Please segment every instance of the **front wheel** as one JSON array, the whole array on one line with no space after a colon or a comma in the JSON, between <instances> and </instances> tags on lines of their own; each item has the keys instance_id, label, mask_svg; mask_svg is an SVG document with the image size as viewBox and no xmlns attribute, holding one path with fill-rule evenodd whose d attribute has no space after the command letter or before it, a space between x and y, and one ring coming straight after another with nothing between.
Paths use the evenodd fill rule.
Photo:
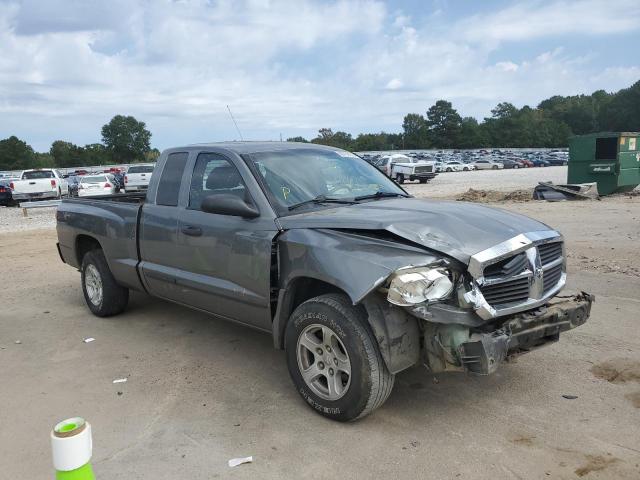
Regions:
<instances>
[{"instance_id":1,"label":"front wheel","mask_svg":"<svg viewBox=\"0 0 640 480\"><path fill-rule=\"evenodd\" d=\"M127 305L130 291L126 288L118 285L110 270L102 250L91 250L83 258L81 268L81 276L83 292L87 305L93 314L100 317L106 317L116 315L124 311Z\"/></svg>"},{"instance_id":2,"label":"front wheel","mask_svg":"<svg viewBox=\"0 0 640 480\"><path fill-rule=\"evenodd\" d=\"M496 165L495 165L491 167L493 168L492 169L496 170L496 169L500 168Z\"/></svg>"},{"instance_id":3,"label":"front wheel","mask_svg":"<svg viewBox=\"0 0 640 480\"><path fill-rule=\"evenodd\" d=\"M285 334L285 347L288 368L295 387L309 406L325 417L344 422L351 421L364 417L382 405L391 393L395 377L388 371L382 358L376 341L368 325L365 312L359 307L354 306L347 296L340 294L327 294L310 299L298 306L289 319Z\"/></svg>"},{"instance_id":4,"label":"front wheel","mask_svg":"<svg viewBox=\"0 0 640 480\"><path fill-rule=\"evenodd\" d=\"M426 179L419 179L419 183L422 184L426 184L428 180Z\"/></svg>"}]
</instances>

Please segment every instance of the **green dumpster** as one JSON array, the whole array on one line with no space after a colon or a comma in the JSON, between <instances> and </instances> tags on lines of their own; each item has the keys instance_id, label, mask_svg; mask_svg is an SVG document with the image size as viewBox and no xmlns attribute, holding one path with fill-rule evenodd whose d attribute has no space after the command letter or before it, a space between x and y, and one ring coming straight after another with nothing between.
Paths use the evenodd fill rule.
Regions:
<instances>
[{"instance_id":1,"label":"green dumpster","mask_svg":"<svg viewBox=\"0 0 640 480\"><path fill-rule=\"evenodd\" d=\"M634 132L608 132L590 134L571 137L569 143L568 184L597 182L599 194L605 195L617 192L631 191L640 184L640 133Z\"/></svg>"}]
</instances>

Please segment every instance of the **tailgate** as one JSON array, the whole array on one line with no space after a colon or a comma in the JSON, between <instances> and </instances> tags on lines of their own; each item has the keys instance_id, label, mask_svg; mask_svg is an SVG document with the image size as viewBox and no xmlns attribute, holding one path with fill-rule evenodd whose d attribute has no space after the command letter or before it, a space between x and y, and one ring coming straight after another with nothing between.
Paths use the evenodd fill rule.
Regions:
<instances>
[{"instance_id":1,"label":"tailgate","mask_svg":"<svg viewBox=\"0 0 640 480\"><path fill-rule=\"evenodd\" d=\"M14 191L17 193L32 193L47 192L57 189L50 184L53 179L33 179L31 180L24 180L14 181Z\"/></svg>"}]
</instances>

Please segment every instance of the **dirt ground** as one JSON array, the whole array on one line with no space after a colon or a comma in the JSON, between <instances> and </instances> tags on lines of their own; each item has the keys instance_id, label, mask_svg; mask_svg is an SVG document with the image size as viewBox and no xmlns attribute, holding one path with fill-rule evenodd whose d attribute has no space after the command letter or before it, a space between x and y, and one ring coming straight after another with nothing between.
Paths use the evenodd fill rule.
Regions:
<instances>
[{"instance_id":1,"label":"dirt ground","mask_svg":"<svg viewBox=\"0 0 640 480\"><path fill-rule=\"evenodd\" d=\"M3 282L0 304L0 478L52 478L49 430L56 421L81 414L94 425L94 469L99 479L332 478L537 479L640 479L640 212L640 198L617 197L600 201L502 203L496 206L533 216L560 230L567 238L569 289L581 289L597 295L591 318L585 326L562 335L560 342L505 365L493 376L481 378L458 374L430 376L422 367L399 373L393 395L379 411L355 424L336 424L313 413L298 396L289 380L283 353L274 350L269 336L139 294L133 294L128 311L109 320L93 317L83 303L78 272L60 262L55 247L56 234L52 228L0 234ZM228 458L253 455L254 463L229 469ZM113 384L113 379L128 377L127 383ZM93 343L82 343L85 337L96 337Z\"/></svg>"}]
</instances>

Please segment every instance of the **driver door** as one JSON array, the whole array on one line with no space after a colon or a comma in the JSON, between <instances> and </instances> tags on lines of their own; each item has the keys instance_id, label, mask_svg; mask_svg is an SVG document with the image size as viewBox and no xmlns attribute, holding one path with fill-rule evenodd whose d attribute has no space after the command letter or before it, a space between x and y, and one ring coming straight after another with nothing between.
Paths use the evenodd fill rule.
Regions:
<instances>
[{"instance_id":1,"label":"driver door","mask_svg":"<svg viewBox=\"0 0 640 480\"><path fill-rule=\"evenodd\" d=\"M270 304L270 281L272 240L277 232L273 220L264 216L250 219L234 216L203 212L200 207L203 199L210 194L232 194L249 201L250 195L245 182L233 161L218 153L203 152L198 155L191 175L189 197L186 208L181 210L178 221L177 258L182 267L181 275L177 282L183 302L211 313L262 329L269 329L271 325Z\"/></svg>"}]
</instances>

